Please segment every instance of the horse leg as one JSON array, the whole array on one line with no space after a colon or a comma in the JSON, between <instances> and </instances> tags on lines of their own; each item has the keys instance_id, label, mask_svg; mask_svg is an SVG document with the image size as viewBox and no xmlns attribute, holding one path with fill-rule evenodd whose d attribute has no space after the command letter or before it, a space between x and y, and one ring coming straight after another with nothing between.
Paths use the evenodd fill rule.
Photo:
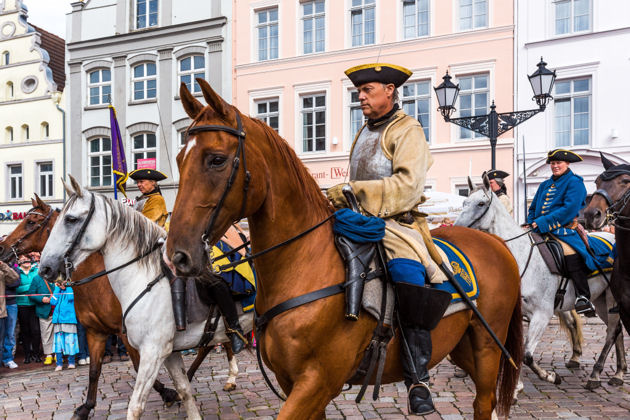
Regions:
<instances>
[{"instance_id":1,"label":"horse leg","mask_svg":"<svg viewBox=\"0 0 630 420\"><path fill-rule=\"evenodd\" d=\"M174 382L177 391L181 397L187 414L187 418L192 419L202 419L194 399L192 395L192 391L190 383L187 377L182 358L180 352L173 352L165 359L164 364Z\"/></svg>"},{"instance_id":2,"label":"horse leg","mask_svg":"<svg viewBox=\"0 0 630 420\"><path fill-rule=\"evenodd\" d=\"M497 403L496 393L498 372L500 363L501 353L499 349L489 336L485 329L478 320L473 319L471 323L472 328L468 334L471 334L471 342L473 350L475 370L471 374L471 378L475 384L476 394L475 399L473 403L475 420L480 420L496 418L495 408Z\"/></svg>"},{"instance_id":3,"label":"horse leg","mask_svg":"<svg viewBox=\"0 0 630 420\"><path fill-rule=\"evenodd\" d=\"M586 389L593 390L600 387L601 385L600 375L603 370L606 360L612 347L615 343L620 332L620 325L618 315L608 313L608 306L601 295L594 303L596 307L598 315L607 326L605 344L595 364L594 364L592 372L585 386Z\"/></svg>"},{"instance_id":4,"label":"horse leg","mask_svg":"<svg viewBox=\"0 0 630 420\"><path fill-rule=\"evenodd\" d=\"M557 312L561 327L568 333L572 346L572 355L565 365L568 369L576 369L580 367L580 358L582 354L582 350L583 338L581 329L582 329L581 319L575 310L570 311Z\"/></svg>"},{"instance_id":5,"label":"horse leg","mask_svg":"<svg viewBox=\"0 0 630 420\"><path fill-rule=\"evenodd\" d=\"M624 374L627 370L627 365L625 355L625 351L623 339L622 329L622 325L620 321L619 322L616 330L617 336L615 341L616 357L616 362L617 369L614 376L609 379L608 384L614 386L619 386L623 385L624 381L623 380Z\"/></svg>"},{"instance_id":6,"label":"horse leg","mask_svg":"<svg viewBox=\"0 0 630 420\"><path fill-rule=\"evenodd\" d=\"M277 376L278 381L282 389L287 395L287 399L279 413L277 420L291 420L295 419L316 420L320 420L325 419L325 408L329 402L337 396L340 392L343 384L336 388L333 388L326 378L322 377L323 372L316 368L311 367L306 369L302 375L297 380L291 384Z\"/></svg>"},{"instance_id":7,"label":"horse leg","mask_svg":"<svg viewBox=\"0 0 630 420\"><path fill-rule=\"evenodd\" d=\"M191 381L199 367L205 358L209 353L211 349L206 346L197 348L197 355L188 370L187 375L189 382Z\"/></svg>"},{"instance_id":8,"label":"horse leg","mask_svg":"<svg viewBox=\"0 0 630 420\"><path fill-rule=\"evenodd\" d=\"M238 362L233 352L230 342L226 342L224 346L226 351L226 356L228 361L229 371L228 370L229 375L223 390L228 392L236 389L236 378L239 372Z\"/></svg>"},{"instance_id":9,"label":"horse leg","mask_svg":"<svg viewBox=\"0 0 630 420\"><path fill-rule=\"evenodd\" d=\"M98 332L91 328L86 328L86 335L90 357L89 374L89 382L87 395L85 403L78 407L72 416L72 420L87 420L91 411L96 406L96 397L98 386L98 381L100 377L102 365L102 361L105 350L105 346L108 335Z\"/></svg>"},{"instance_id":10,"label":"horse leg","mask_svg":"<svg viewBox=\"0 0 630 420\"><path fill-rule=\"evenodd\" d=\"M170 407L176 402L181 401L180 397L176 391L170 388L168 388L158 380L156 379L153 386L154 390L159 393L166 407ZM129 344L126 335L120 334L119 336L123 341L127 350L135 370L138 371L140 356L137 350Z\"/></svg>"},{"instance_id":11,"label":"horse leg","mask_svg":"<svg viewBox=\"0 0 630 420\"><path fill-rule=\"evenodd\" d=\"M165 356L160 354L162 350L156 345L152 345L140 350L140 359L137 371L136 380L133 392L128 405L127 420L139 420L143 412L147 400L151 385L155 382L160 368L164 362Z\"/></svg>"},{"instance_id":12,"label":"horse leg","mask_svg":"<svg viewBox=\"0 0 630 420\"><path fill-rule=\"evenodd\" d=\"M541 380L552 383L557 385L561 383L561 378L553 371L547 371L540 366L534 359L533 354L550 320L550 315L547 315L543 310L537 310L532 316L530 320L525 347L524 364L531 368Z\"/></svg>"}]
</instances>

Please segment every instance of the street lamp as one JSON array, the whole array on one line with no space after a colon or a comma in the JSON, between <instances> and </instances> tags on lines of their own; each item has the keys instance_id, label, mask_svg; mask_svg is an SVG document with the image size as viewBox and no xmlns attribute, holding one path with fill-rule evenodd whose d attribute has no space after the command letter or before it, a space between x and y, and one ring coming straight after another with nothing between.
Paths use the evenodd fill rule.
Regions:
<instances>
[{"instance_id":1,"label":"street lamp","mask_svg":"<svg viewBox=\"0 0 630 420\"><path fill-rule=\"evenodd\" d=\"M538 68L533 74L528 76L531 85L534 92L534 99L539 107L538 109L501 113L497 113L494 101L492 102L490 114L455 118L449 118L455 110L455 105L459 91L459 85L452 84L451 77L447 71L442 83L434 88L439 104L438 109L446 122L452 123L470 130L489 138L491 147L491 169L496 169L496 145L498 136L506 132L540 112L545 110L547 103L553 98L550 94L556 77L556 73L547 69L546 64L541 57Z\"/></svg>"}]
</instances>

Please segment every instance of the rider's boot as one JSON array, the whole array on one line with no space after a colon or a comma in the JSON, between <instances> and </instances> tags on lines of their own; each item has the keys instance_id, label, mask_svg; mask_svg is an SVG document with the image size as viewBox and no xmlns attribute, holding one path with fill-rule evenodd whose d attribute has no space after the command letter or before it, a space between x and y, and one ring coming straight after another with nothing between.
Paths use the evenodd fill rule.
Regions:
<instances>
[{"instance_id":1,"label":"rider's boot","mask_svg":"<svg viewBox=\"0 0 630 420\"><path fill-rule=\"evenodd\" d=\"M247 340L241 326L240 325L236 305L233 299L232 294L227 284L224 280L220 278L209 284L212 297L217 304L225 320L227 326L226 331L227 335L230 339L234 355L240 352L247 346Z\"/></svg>"},{"instance_id":2,"label":"rider's boot","mask_svg":"<svg viewBox=\"0 0 630 420\"><path fill-rule=\"evenodd\" d=\"M171 293L173 308L175 323L177 332L186 330L186 279L181 277L175 277L171 284Z\"/></svg>"},{"instance_id":3,"label":"rider's boot","mask_svg":"<svg viewBox=\"0 0 630 420\"><path fill-rule=\"evenodd\" d=\"M397 296L399 316L403 338L403 354L402 359L403 375L408 392L409 414L426 415L435 411L429 386L429 379L428 364L431 360L432 346L430 331L439 323L451 300L451 295L447 292L407 283L398 282L395 287Z\"/></svg>"},{"instance_id":4,"label":"rider's boot","mask_svg":"<svg viewBox=\"0 0 630 420\"><path fill-rule=\"evenodd\" d=\"M575 309L578 314L583 314L588 317L592 317L596 316L595 308L590 301L590 292L587 274L588 270L582 258L579 254L565 256L566 265L568 273L574 283L577 297L575 303Z\"/></svg>"}]
</instances>

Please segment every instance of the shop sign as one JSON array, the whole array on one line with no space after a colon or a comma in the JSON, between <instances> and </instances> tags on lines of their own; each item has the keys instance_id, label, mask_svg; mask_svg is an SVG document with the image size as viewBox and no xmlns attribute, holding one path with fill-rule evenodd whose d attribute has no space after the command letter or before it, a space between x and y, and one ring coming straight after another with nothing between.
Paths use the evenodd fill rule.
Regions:
<instances>
[{"instance_id":1,"label":"shop sign","mask_svg":"<svg viewBox=\"0 0 630 420\"><path fill-rule=\"evenodd\" d=\"M11 221L15 221L22 220L26 216L26 212L13 212L9 210L4 211L6 212L0 212L0 221L4 222Z\"/></svg>"},{"instance_id":2,"label":"shop sign","mask_svg":"<svg viewBox=\"0 0 630 420\"><path fill-rule=\"evenodd\" d=\"M312 171L310 172L313 177L318 182L339 180L343 180L347 177L348 173L347 169L344 167L328 167L330 168L323 169L319 171Z\"/></svg>"}]
</instances>

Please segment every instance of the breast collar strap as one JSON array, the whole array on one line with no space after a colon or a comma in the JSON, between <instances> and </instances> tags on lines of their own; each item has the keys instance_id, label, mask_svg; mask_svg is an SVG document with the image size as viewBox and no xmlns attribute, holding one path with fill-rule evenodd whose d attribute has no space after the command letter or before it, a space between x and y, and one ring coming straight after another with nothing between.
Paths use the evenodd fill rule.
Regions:
<instances>
[{"instance_id":1,"label":"breast collar strap","mask_svg":"<svg viewBox=\"0 0 630 420\"><path fill-rule=\"evenodd\" d=\"M79 242L82 238L86 231L87 227L90 222L95 210L95 195L91 194L90 208L86 217L78 233L74 238L70 246L64 255L64 264L66 273L66 279L70 279L74 266L71 260L70 261L70 256Z\"/></svg>"},{"instance_id":2,"label":"breast collar strap","mask_svg":"<svg viewBox=\"0 0 630 420\"><path fill-rule=\"evenodd\" d=\"M247 206L247 199L248 191L251 175L247 169L244 140L246 136L241 119L240 114L237 110L236 114L237 129L231 127L222 125L198 125L190 127L187 131L187 135L203 132L225 132L238 138L238 144L236 152L232 161L232 168L224 190L215 208L210 217L209 222L201 239L207 249L211 249L210 238L220 210L223 206L224 202L232 187L242 160L245 177L243 188L243 199L239 215L238 220L242 219Z\"/></svg>"}]
</instances>

